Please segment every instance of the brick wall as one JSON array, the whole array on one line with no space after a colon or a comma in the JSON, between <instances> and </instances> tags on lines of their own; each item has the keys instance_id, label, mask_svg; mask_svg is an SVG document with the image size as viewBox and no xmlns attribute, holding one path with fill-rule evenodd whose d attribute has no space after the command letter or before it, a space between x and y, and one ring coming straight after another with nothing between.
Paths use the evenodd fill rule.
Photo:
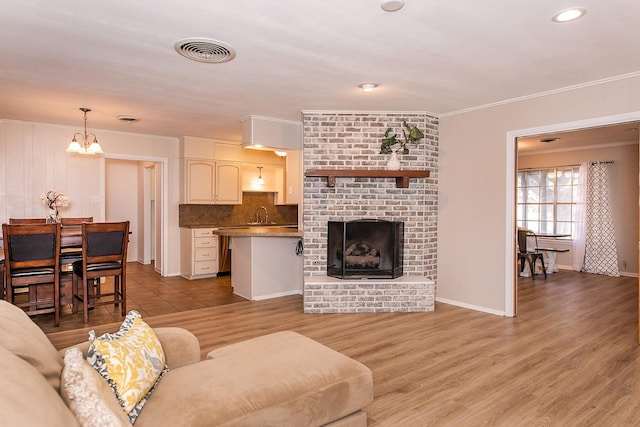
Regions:
<instances>
[{"instance_id":1,"label":"brick wall","mask_svg":"<svg viewBox=\"0 0 640 427\"><path fill-rule=\"evenodd\" d=\"M396 188L394 178L336 178L335 187L327 187L325 178L305 177L303 213L304 231L304 276L318 276L326 274L327 221L346 221L365 218L405 221L404 274L424 277L436 281L437 246L438 118L422 113L356 113L304 112L303 117L303 130L304 169L384 169L390 154L379 154L381 140L386 129L390 127L401 134L403 119L423 131L426 136L411 148L409 154L399 156L403 169L427 169L431 174L429 178L411 178L409 188Z\"/></svg>"},{"instance_id":2,"label":"brick wall","mask_svg":"<svg viewBox=\"0 0 640 427\"><path fill-rule=\"evenodd\" d=\"M376 279L371 281L354 279L343 280L325 276L306 276L304 282L304 296L303 309L304 313L356 313L379 312L420 312L435 311L435 282L416 276L405 276L394 280Z\"/></svg>"}]
</instances>

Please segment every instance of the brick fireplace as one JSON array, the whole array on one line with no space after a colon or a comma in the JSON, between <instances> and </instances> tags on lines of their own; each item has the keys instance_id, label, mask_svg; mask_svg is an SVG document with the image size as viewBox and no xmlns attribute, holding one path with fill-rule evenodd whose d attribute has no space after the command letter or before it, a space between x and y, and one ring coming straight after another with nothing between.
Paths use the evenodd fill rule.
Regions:
<instances>
[{"instance_id":1,"label":"brick fireplace","mask_svg":"<svg viewBox=\"0 0 640 427\"><path fill-rule=\"evenodd\" d=\"M303 112L304 170L317 169L357 169L384 170L389 154L379 154L382 135L389 126L401 133L402 120L424 131L426 137L410 148L410 154L399 156L403 169L431 171L429 178L410 178L409 188L397 188L395 179L380 177L337 177L333 187L328 186L326 177L305 177L303 214L304 230L304 273L305 277L304 300L304 311L312 313L327 312L424 311L433 311L435 296L437 234L438 130L438 119L425 113ZM331 221L350 221L369 219L404 222L404 276L394 280L348 281L327 277L327 224Z\"/></svg>"}]
</instances>

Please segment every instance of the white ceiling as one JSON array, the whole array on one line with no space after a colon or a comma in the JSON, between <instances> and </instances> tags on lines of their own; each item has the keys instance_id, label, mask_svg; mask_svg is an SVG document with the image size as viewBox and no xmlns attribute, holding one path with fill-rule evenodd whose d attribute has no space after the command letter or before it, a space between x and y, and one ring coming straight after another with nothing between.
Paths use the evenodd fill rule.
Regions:
<instances>
[{"instance_id":1,"label":"white ceiling","mask_svg":"<svg viewBox=\"0 0 640 427\"><path fill-rule=\"evenodd\" d=\"M395 13L382 12L379 0L162 0L156 1L108 0L0 0L0 118L82 126L80 107L90 107L88 127L171 136L198 136L239 141L241 132L239 119L250 114L298 121L302 110L424 111L439 115L596 81L640 72L640 0L538 0L534 1L476 0L437 1L407 0L404 8ZM174 42L187 37L208 37L230 44L238 53L233 61L221 64L205 64L188 60L174 52ZM553 13L573 5L587 8L588 14L576 22L557 24L550 21ZM356 85L370 81L381 84L373 93L363 93ZM134 115L142 120L129 124L117 121L116 115Z\"/></svg>"}]
</instances>

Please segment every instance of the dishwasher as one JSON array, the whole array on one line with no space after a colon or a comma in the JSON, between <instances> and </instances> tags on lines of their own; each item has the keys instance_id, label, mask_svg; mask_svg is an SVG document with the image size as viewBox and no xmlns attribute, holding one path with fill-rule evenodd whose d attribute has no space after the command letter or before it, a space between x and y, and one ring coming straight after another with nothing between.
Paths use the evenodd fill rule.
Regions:
<instances>
[{"instance_id":1,"label":"dishwasher","mask_svg":"<svg viewBox=\"0 0 640 427\"><path fill-rule=\"evenodd\" d=\"M231 237L227 236L219 236L218 246L219 250L218 258L219 262L218 275L230 275L231 269Z\"/></svg>"}]
</instances>

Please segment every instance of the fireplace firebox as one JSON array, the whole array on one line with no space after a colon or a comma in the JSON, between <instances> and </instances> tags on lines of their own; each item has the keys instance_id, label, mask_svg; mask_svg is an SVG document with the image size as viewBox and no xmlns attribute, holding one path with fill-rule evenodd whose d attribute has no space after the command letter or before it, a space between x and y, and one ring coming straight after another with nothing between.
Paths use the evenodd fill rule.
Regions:
<instances>
[{"instance_id":1,"label":"fireplace firebox","mask_svg":"<svg viewBox=\"0 0 640 427\"><path fill-rule=\"evenodd\" d=\"M327 275L333 277L344 279L349 278L394 279L403 275L403 257L404 223L396 221L374 220L365 219L345 222L333 221L328 222L327 265Z\"/></svg>"}]
</instances>

